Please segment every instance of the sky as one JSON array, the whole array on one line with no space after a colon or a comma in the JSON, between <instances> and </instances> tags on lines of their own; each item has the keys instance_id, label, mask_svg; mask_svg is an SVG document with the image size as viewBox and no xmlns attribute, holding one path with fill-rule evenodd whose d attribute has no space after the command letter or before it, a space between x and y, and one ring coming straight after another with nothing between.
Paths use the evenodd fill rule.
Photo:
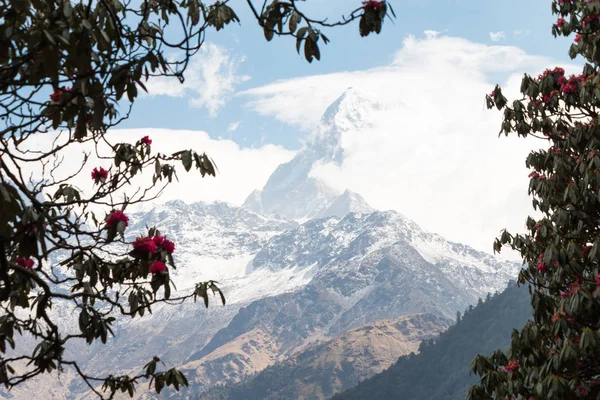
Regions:
<instances>
[{"instance_id":1,"label":"sky","mask_svg":"<svg viewBox=\"0 0 600 400\"><path fill-rule=\"evenodd\" d=\"M179 146L208 152L221 171L217 177L194 182L190 177L167 191L161 200L209 201L220 200L240 205L253 188L260 189L278 164L290 160L309 138L326 107L352 85L387 105L387 112L372 129L343 136L344 163L315 165L311 174L340 191L349 188L361 194L376 209L396 209L425 228L449 238L491 253L493 240L503 228L522 232L526 216L533 213L527 193L528 181L524 160L529 151L544 143L513 138L498 138L501 114L484 108L484 97L498 82L505 87L509 98L515 98L524 72L535 74L558 64L574 72L581 61L568 59L569 39L551 37L551 26L554 21L548 0L509 0L501 2L474 0L390 0L398 19L385 22L382 34L360 38L357 22L346 27L323 30L332 42L321 47L322 59L310 64L296 54L294 41L283 37L267 43L243 0L230 1L242 21L240 25L230 25L220 32L209 31L204 47L192 62L184 84L161 79L147 83L150 91L138 100L130 118L111 134L124 139L151 135L158 152ZM309 0L299 3L310 15L334 18L360 5L344 0Z\"/></svg>"},{"instance_id":2,"label":"sky","mask_svg":"<svg viewBox=\"0 0 600 400\"><path fill-rule=\"evenodd\" d=\"M321 49L322 58L320 62L307 63L296 53L294 41L287 37L276 38L267 43L244 1L235 0L230 3L241 19L241 25L231 24L220 32L212 31L207 34L207 45L195 59L183 86L173 82L161 82L154 94L140 100L129 121L121 125L126 128L152 127L157 128L204 130L212 137L231 139L244 146L257 146L263 143L279 144L291 149L299 148L306 133L271 118L266 118L247 106L248 97L243 94L248 90L280 80L345 71L358 71L389 64L408 35L423 36L426 30L437 31L449 36L464 38L477 43L517 46L530 54L551 56L561 61L568 61L566 39L554 39L550 33L553 20L549 0L507 1L500 2L469 0L391 0L398 18L393 21L385 21L382 34L360 38L357 23L323 30L332 41ZM359 5L347 0L308 0L299 4L312 16L335 19Z\"/></svg>"}]
</instances>

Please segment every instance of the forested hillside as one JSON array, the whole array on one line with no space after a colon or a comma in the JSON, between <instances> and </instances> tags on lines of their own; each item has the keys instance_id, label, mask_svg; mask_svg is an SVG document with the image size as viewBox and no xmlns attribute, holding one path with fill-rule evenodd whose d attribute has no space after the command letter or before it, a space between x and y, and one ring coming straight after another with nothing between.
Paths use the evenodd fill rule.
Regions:
<instances>
[{"instance_id":1,"label":"forested hillside","mask_svg":"<svg viewBox=\"0 0 600 400\"><path fill-rule=\"evenodd\" d=\"M467 310L458 322L434 340L426 340L421 344L419 353L401 357L396 364L385 371L340 394L334 396L334 400L400 399L405 400L465 400L470 386L477 382L477 377L469 375L469 364L478 353L488 354L497 349L506 349L509 345L511 333L514 328L521 328L531 315L530 297L526 287L518 287L512 282L505 291L479 302L477 306Z\"/></svg>"}]
</instances>

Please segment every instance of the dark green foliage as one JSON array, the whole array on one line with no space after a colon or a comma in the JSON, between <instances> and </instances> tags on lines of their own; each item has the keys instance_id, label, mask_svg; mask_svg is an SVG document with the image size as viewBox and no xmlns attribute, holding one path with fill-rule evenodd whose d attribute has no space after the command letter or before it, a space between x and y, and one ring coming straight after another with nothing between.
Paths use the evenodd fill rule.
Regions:
<instances>
[{"instance_id":1,"label":"dark green foliage","mask_svg":"<svg viewBox=\"0 0 600 400\"><path fill-rule=\"evenodd\" d=\"M512 335L510 348L505 352L498 351L489 356L478 356L471 368L482 379L469 392L469 400L507 399L512 400L570 400L583 399L596 400L600 398L600 227L600 123L598 119L600 108L600 2L588 0L554 0L551 11L559 17L551 29L554 36L576 34L568 53L573 58L580 56L586 61L580 74L567 76L561 67L549 68L537 77L525 75L520 86L521 98L509 103L498 85L486 99L488 107L504 111L500 134L544 139L540 150L532 151L526 159L526 166L531 169L529 190L534 208L539 216L527 218L525 234L514 234L504 231L494 244L496 252L506 245L520 253L527 266L519 274L519 282L530 284L534 319Z\"/></svg>"},{"instance_id":2,"label":"dark green foliage","mask_svg":"<svg viewBox=\"0 0 600 400\"><path fill-rule=\"evenodd\" d=\"M332 398L336 400L363 400L390 399L413 400L465 400L469 387L478 380L469 374L469 367L474 357L480 352L489 352L499 349L505 350L509 345L511 331L522 326L531 315L531 311L527 289L511 284L502 294L494 296L471 310L466 311L460 322L450 328L436 339L422 342L419 353L402 357L391 368Z\"/></svg>"}]
</instances>

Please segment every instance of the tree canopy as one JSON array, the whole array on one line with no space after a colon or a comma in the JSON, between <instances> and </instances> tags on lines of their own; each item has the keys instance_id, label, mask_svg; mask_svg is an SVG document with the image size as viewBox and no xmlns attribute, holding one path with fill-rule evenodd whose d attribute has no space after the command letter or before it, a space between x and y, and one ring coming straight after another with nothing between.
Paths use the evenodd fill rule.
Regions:
<instances>
[{"instance_id":1,"label":"tree canopy","mask_svg":"<svg viewBox=\"0 0 600 400\"><path fill-rule=\"evenodd\" d=\"M117 317L141 317L158 303L175 304L199 297L207 307L210 293L218 294L224 304L225 298L215 281L198 282L192 292L174 293L168 270L175 269L176 249L172 238L151 226L144 235L131 239L128 207L155 199L177 176L178 163L186 172L196 168L202 177L216 175L216 166L207 154L187 149L167 155L152 147L152 137L132 138L130 142L112 143L109 131L127 119L140 91L155 77L176 77L183 83L187 66L204 43L207 33L241 22L228 0L211 3L195 0L93 0L74 2L67 0L11 0L0 3L0 157L0 383L9 389L41 374L69 368L74 370L98 396L111 398L120 391L133 395L136 385L147 380L159 393L164 386L182 387L188 384L183 374L176 369L160 370L159 358L154 358L135 376L90 376L64 350L75 340L106 343ZM380 32L385 18L394 12L385 1L365 1L338 22L312 19L302 11L302 1L245 1L268 41L277 36L293 36L297 50L309 62L321 59L320 44L329 42L322 30L358 21L360 37ZM81 144L87 145L80 168L59 174L64 159L63 150ZM77 330L65 330L51 306L61 302L68 303L78 322ZM90 194L71 183L80 173L90 176L94 188ZM50 149L32 148L31 140L45 134L55 135ZM153 178L136 187L133 182L148 169Z\"/></svg>"},{"instance_id":2,"label":"tree canopy","mask_svg":"<svg viewBox=\"0 0 600 400\"><path fill-rule=\"evenodd\" d=\"M492 399L563 400L600 398L600 171L600 125L598 119L600 100L600 2L591 0L559 0L552 2L552 11L558 18L552 27L553 36L573 36L569 52L571 58L582 57L585 63L580 74L567 76L561 67L549 68L537 77L525 75L520 88L523 97L509 104L498 85L487 98L488 109L494 107L505 112L500 134L537 137L547 141L548 147L529 153L525 164L531 169L529 190L534 208L541 213L541 218L527 218L525 234L514 234L504 231L493 246L497 252L505 245L520 252L525 263L519 277L519 283L529 285L534 319L513 332L508 352L497 351L488 357L479 355L472 363L472 371L480 376L480 383L472 387L469 394L471 400Z\"/></svg>"}]
</instances>

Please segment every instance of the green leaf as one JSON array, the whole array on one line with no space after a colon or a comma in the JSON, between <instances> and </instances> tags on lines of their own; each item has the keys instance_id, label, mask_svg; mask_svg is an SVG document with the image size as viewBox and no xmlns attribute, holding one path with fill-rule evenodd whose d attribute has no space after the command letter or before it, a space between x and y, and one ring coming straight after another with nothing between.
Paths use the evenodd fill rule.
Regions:
<instances>
[{"instance_id":1,"label":"green leaf","mask_svg":"<svg viewBox=\"0 0 600 400\"><path fill-rule=\"evenodd\" d=\"M302 22L301 21L301 16L295 11L294 11L291 16L289 20L289 31L293 33L294 32L296 31L298 23Z\"/></svg>"},{"instance_id":2,"label":"green leaf","mask_svg":"<svg viewBox=\"0 0 600 400\"><path fill-rule=\"evenodd\" d=\"M185 170L189 172L192 166L193 162L192 155L192 151L188 150L182 153L181 158L182 163L185 169Z\"/></svg>"},{"instance_id":3,"label":"green leaf","mask_svg":"<svg viewBox=\"0 0 600 400\"><path fill-rule=\"evenodd\" d=\"M265 26L264 31L264 35L267 41L271 41L274 36L275 33L273 29L267 26Z\"/></svg>"}]
</instances>

